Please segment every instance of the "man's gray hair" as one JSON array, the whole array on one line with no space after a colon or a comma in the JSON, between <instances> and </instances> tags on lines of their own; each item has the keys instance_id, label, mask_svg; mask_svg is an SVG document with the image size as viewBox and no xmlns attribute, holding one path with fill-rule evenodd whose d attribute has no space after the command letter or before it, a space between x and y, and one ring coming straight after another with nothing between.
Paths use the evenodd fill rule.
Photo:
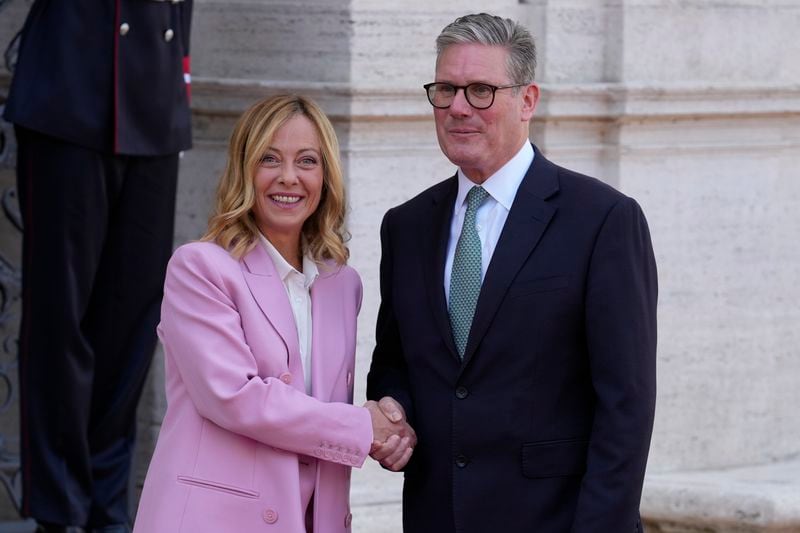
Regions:
<instances>
[{"instance_id":1,"label":"man's gray hair","mask_svg":"<svg viewBox=\"0 0 800 533\"><path fill-rule=\"evenodd\" d=\"M506 70L513 84L525 84L533 82L536 64L536 50L533 37L527 29L515 21L486 13L466 15L458 18L443 29L436 40L437 54L437 59L448 46L459 44L466 44L470 43L505 47L509 52Z\"/></svg>"}]
</instances>

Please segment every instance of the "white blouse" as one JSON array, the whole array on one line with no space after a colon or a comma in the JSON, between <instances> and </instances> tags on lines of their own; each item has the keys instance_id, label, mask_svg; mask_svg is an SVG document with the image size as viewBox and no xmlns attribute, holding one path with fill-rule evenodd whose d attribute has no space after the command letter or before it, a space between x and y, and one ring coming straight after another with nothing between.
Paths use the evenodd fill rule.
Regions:
<instances>
[{"instance_id":1,"label":"white blouse","mask_svg":"<svg viewBox=\"0 0 800 533\"><path fill-rule=\"evenodd\" d=\"M262 243L273 262L286 290L293 313L298 336L298 341L304 376L305 389L307 394L311 395L311 348L312 338L311 287L319 274L318 266L308 254L303 254L303 273L300 272L288 263L268 239L261 235Z\"/></svg>"}]
</instances>

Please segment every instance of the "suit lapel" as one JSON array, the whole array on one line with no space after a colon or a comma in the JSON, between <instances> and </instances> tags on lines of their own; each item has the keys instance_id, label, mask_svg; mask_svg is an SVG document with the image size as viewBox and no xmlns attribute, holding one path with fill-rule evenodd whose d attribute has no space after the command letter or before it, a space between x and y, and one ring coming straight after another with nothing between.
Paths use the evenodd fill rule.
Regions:
<instances>
[{"instance_id":1,"label":"suit lapel","mask_svg":"<svg viewBox=\"0 0 800 533\"><path fill-rule=\"evenodd\" d=\"M288 366L291 373L298 377L294 384L300 383L300 388L305 388L302 384L302 364L300 359L298 335L292 311L284 284L279 277L272 261L263 246L259 242L242 260L244 278L253 297L267 319L285 343L288 354Z\"/></svg>"},{"instance_id":2,"label":"suit lapel","mask_svg":"<svg viewBox=\"0 0 800 533\"><path fill-rule=\"evenodd\" d=\"M430 224L423 224L421 235L427 234L427 247L422 255L427 264L423 265L429 300L437 327L453 357L460 361L453 339L444 290L444 270L453 210L458 188L457 177L453 176L441 189L434 191L431 208L431 218L426 221Z\"/></svg>"},{"instance_id":3,"label":"suit lapel","mask_svg":"<svg viewBox=\"0 0 800 533\"><path fill-rule=\"evenodd\" d=\"M465 352L464 363L468 363L488 328L512 281L536 246L556 211L555 207L547 203L546 199L558 192L559 185L557 167L544 158L539 151L535 148L535 158L519 188L494 252L481 289Z\"/></svg>"},{"instance_id":4,"label":"suit lapel","mask_svg":"<svg viewBox=\"0 0 800 533\"><path fill-rule=\"evenodd\" d=\"M311 300L312 322L311 365L312 395L316 398L326 402L331 400L334 385L338 380L338 374L347 368L340 364L341 360L333 357L326 357L324 353L333 354L344 352L345 339L344 334L345 329L343 301L340 294L335 291L336 284L331 282L333 278L333 272L337 267L334 263L330 262L319 265L320 274L311 287Z\"/></svg>"}]
</instances>

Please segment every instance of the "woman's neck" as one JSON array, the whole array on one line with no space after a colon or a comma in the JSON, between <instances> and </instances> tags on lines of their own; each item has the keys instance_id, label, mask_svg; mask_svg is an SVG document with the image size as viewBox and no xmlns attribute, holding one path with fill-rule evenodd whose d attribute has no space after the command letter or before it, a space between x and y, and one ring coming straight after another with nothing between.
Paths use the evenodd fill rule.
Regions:
<instances>
[{"instance_id":1,"label":"woman's neck","mask_svg":"<svg viewBox=\"0 0 800 533\"><path fill-rule=\"evenodd\" d=\"M263 232L265 236L280 254L293 268L302 273L302 262L301 241L300 236L286 236L270 234Z\"/></svg>"}]
</instances>

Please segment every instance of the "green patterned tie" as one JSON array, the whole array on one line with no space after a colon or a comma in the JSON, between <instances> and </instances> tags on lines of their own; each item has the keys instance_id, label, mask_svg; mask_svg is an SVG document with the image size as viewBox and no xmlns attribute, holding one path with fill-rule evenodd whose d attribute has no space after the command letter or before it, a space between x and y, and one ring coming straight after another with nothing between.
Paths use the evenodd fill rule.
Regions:
<instances>
[{"instance_id":1,"label":"green patterned tie","mask_svg":"<svg viewBox=\"0 0 800 533\"><path fill-rule=\"evenodd\" d=\"M474 185L467 194L467 207L461 232L455 252L451 275L449 299L449 316L454 339L458 353L463 358L480 290L482 268L481 263L482 247L475 225L477 209L488 195L487 191L481 187Z\"/></svg>"}]
</instances>

